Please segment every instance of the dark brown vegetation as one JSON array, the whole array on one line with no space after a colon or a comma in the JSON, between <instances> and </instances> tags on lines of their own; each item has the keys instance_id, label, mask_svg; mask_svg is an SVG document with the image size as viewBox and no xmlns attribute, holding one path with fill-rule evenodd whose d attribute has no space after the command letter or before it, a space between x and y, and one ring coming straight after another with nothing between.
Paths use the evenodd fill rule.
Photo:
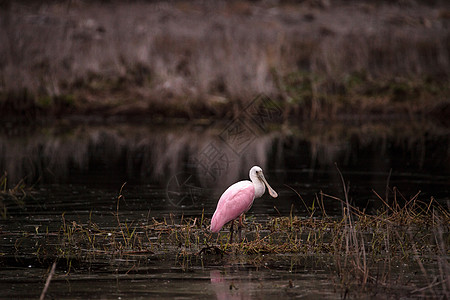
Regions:
<instances>
[{"instance_id":1,"label":"dark brown vegetation","mask_svg":"<svg viewBox=\"0 0 450 300\"><path fill-rule=\"evenodd\" d=\"M383 198L374 192L374 197L384 205L376 214L368 214L350 205L345 187L343 199L322 193L318 194L312 207L307 208L310 215L301 218L292 214L287 217L272 217L263 222L247 221L243 240L229 244L229 234L225 228L219 235L209 232L209 221L203 214L190 218L170 216L162 219L153 218L139 223L122 220L120 214L120 205L125 199L119 194L115 215L117 227L101 228L92 218L86 223L80 223L75 220L67 220L63 213L60 230L42 232L37 228L35 233L25 233L14 245L18 256L30 250L41 262L58 261L70 271L72 261L79 263L88 263L96 259L108 258L147 257L154 259L175 256L178 263L185 272L196 260L206 264L210 261L233 255L247 258L247 263L262 264L272 256L263 254L277 255L294 253L300 256L324 257L336 277L337 288L346 293L379 288L396 290L400 285L412 296L424 295L438 297L448 297L450 289L448 278L450 266L446 258L448 254L450 213L432 198L428 200L421 199L420 193L408 198L394 187L390 191L390 197ZM341 201L343 215L330 217L322 204L327 201ZM399 266L415 266L423 278L421 284L409 283L411 274L406 276L409 271ZM33 249L27 249L26 245L31 245Z\"/></svg>"},{"instance_id":2,"label":"dark brown vegetation","mask_svg":"<svg viewBox=\"0 0 450 300\"><path fill-rule=\"evenodd\" d=\"M276 101L287 115L302 116L307 119L328 118L338 115L359 113L392 114L418 114L437 113L444 116L449 110L450 34L450 5L445 1L431 3L411 1L344 2L320 1L282 2L276 5L265 2L234 1L230 2L148 2L112 3L71 1L45 3L26 1L10 3L0 10L0 109L3 116L10 112L32 118L44 115L63 115L78 114L171 116L196 117L233 115L257 94L264 93Z\"/></svg>"},{"instance_id":3,"label":"dark brown vegetation","mask_svg":"<svg viewBox=\"0 0 450 300\"><path fill-rule=\"evenodd\" d=\"M7 213L7 207L6 202L10 202L21 208L25 207L24 206L24 200L31 192L31 188L25 185L24 180L21 180L11 188L7 188L11 185L8 181L7 171L0 177L0 218L6 219Z\"/></svg>"}]
</instances>

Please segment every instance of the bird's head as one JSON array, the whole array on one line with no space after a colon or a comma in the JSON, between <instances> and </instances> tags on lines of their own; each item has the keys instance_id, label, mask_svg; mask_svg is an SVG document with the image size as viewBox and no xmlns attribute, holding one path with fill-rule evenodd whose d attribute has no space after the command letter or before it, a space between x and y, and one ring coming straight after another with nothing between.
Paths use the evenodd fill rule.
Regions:
<instances>
[{"instance_id":1,"label":"bird's head","mask_svg":"<svg viewBox=\"0 0 450 300\"><path fill-rule=\"evenodd\" d=\"M268 183L264 176L263 171L260 166L255 166L250 169L250 173L249 176L252 181L255 179L256 179L263 183L267 188L270 195L275 198L279 196L278 195L271 187Z\"/></svg>"}]
</instances>

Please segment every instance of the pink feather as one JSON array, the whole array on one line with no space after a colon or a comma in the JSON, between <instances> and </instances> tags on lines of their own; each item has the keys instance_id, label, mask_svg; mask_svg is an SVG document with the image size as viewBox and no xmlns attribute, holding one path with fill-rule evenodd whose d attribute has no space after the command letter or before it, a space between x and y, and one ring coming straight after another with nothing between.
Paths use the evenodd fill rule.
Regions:
<instances>
[{"instance_id":1,"label":"pink feather","mask_svg":"<svg viewBox=\"0 0 450 300\"><path fill-rule=\"evenodd\" d=\"M252 205L255 198L255 190L254 185L251 181L245 180L236 183L232 185L223 193L218 202L217 207L211 221L211 232L219 232L224 225L230 221L235 219L250 209Z\"/></svg>"}]
</instances>

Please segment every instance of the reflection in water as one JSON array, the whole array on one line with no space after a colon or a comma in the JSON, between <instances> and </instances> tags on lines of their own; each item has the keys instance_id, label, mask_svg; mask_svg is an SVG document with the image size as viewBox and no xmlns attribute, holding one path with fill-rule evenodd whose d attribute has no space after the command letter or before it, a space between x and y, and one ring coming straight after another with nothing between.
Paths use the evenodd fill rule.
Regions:
<instances>
[{"instance_id":1,"label":"reflection in water","mask_svg":"<svg viewBox=\"0 0 450 300\"><path fill-rule=\"evenodd\" d=\"M248 261L244 262L244 256L236 256L224 262L223 266L218 266L214 267L209 271L210 283L211 288L215 294L217 299L271 299L275 297L292 298L306 297L313 299L335 299L337 295L335 282L336 278L333 265L330 258L310 257L297 254L289 254L279 255L265 254L263 265L257 262L262 258L259 256L246 256ZM248 263L254 258L253 264Z\"/></svg>"},{"instance_id":2,"label":"reflection in water","mask_svg":"<svg viewBox=\"0 0 450 300\"><path fill-rule=\"evenodd\" d=\"M225 299L245 299L242 294L242 292L237 291L233 291L233 284L229 282L225 281L224 277L223 276L219 270L212 270L210 273L210 278L212 286L218 300ZM246 298L249 298L249 294L248 297Z\"/></svg>"},{"instance_id":3,"label":"reflection in water","mask_svg":"<svg viewBox=\"0 0 450 300\"><path fill-rule=\"evenodd\" d=\"M210 217L224 188L234 182L247 178L249 168L256 164L263 168L269 181L280 194L276 201L269 198L257 200L248 217L248 222L267 220L268 215L289 215L292 205L296 205L296 216L306 215L304 208L293 191L283 185L288 185L299 191L308 205L319 191L339 196L342 188L334 165L335 161L351 184L351 195L366 201L373 188L383 194L388 176L391 186L400 186L402 193L407 186L413 196L420 189L427 199L432 195L438 200L449 200L450 148L448 129L437 127L430 123L360 124L319 124L296 125L232 138L232 132L222 135L227 125L162 128L157 126L116 124L112 126L103 125L37 128L28 133L12 134L5 131L0 133L0 171L7 171L10 186L25 177L28 183L39 182L32 199L22 208L14 204L7 207L8 218L0 223L3 236L1 253L7 254L2 260L3 268L0 273L6 280L0 283L6 297L13 298L23 292L27 298L38 298L34 293L41 290L43 283L42 279L48 272L47 267L36 268L34 254L41 254L34 239L29 243L18 242L25 234L31 237L60 231L62 218L82 224L91 224L92 219L102 229L117 228L117 191L126 180L126 200L120 200L120 221L132 224L149 224L151 219L194 217ZM317 262L294 254L264 258L269 264L259 265L257 256L252 263L229 255L226 262L213 261L204 265L202 261L193 272L182 273L172 266L173 259L159 260L144 256L142 264L130 265L121 260L111 261L108 257L101 269L80 270L75 267L70 276L63 275L50 283L57 299L59 295L67 296L70 284L71 296L80 298L97 297L117 298L125 294L134 297L172 298L188 294L196 297L215 296L219 299L242 299L279 297L281 291L286 297L336 298L336 287L329 280L334 273L332 261ZM418 274L415 286L425 286L420 270L403 268L392 268L392 278L404 278L405 274ZM92 285L93 278L99 281L100 285ZM334 203L324 203L327 209ZM31 252L34 260L27 259Z\"/></svg>"},{"instance_id":4,"label":"reflection in water","mask_svg":"<svg viewBox=\"0 0 450 300\"><path fill-rule=\"evenodd\" d=\"M426 176L448 176L450 169L450 139L449 130L426 122L418 123L397 123L333 124L303 124L283 127L276 130L243 134L228 132L226 123L213 126L176 126L171 128L145 125L130 125L124 124L63 127L59 126L39 128L30 133L14 135L3 132L0 136L0 170L7 171L10 184L14 184L24 177L28 183L67 183L96 184L118 188L124 181L166 187L177 174L186 173L191 175L197 186L211 188L218 191L238 180L245 179L251 166L258 165L268 172L268 179L278 184L296 185L322 180L339 185L334 162L345 172L363 173L367 184L371 184L371 177L381 176L382 180L373 180L373 188L384 187L391 168L394 174L420 174ZM322 179L319 174L327 174Z\"/></svg>"},{"instance_id":5,"label":"reflection in water","mask_svg":"<svg viewBox=\"0 0 450 300\"><path fill-rule=\"evenodd\" d=\"M246 147L246 152L236 154L226 141L220 138L217 129L203 129L192 127L174 128L170 130L154 127L120 125L112 127L100 126L87 127L82 126L62 131L56 128L45 128L28 135L18 136L10 136L4 135L0 137L0 147L1 155L0 168L7 171L11 181L16 182L25 177L29 183L40 179L43 183L84 181L76 176L94 176L100 173L112 180L114 184L129 180L159 184L165 184L172 176L184 171L190 171L199 178L202 185L225 185L239 176L243 170L247 172L250 167L255 164L266 166L272 143L277 134L268 134L259 137ZM101 177L93 181L102 181Z\"/></svg>"}]
</instances>

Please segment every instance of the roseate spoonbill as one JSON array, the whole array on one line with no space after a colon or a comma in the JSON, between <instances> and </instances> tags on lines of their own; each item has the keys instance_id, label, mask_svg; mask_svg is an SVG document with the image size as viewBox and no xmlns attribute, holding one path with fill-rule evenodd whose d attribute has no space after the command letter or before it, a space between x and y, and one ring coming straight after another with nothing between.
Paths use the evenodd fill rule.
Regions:
<instances>
[{"instance_id":1,"label":"roseate spoonbill","mask_svg":"<svg viewBox=\"0 0 450 300\"><path fill-rule=\"evenodd\" d=\"M255 198L259 198L264 194L266 185L267 186L269 193L272 197L276 198L278 195L270 186L264 176L262 169L258 166L253 166L249 172L250 181L246 180L238 182L232 185L223 193L218 202L217 207L211 221L211 232L219 232L224 225L230 221L232 221L230 229L230 242L232 241L234 220L239 216L239 229L242 225L242 215L251 208L252 205Z\"/></svg>"}]
</instances>

